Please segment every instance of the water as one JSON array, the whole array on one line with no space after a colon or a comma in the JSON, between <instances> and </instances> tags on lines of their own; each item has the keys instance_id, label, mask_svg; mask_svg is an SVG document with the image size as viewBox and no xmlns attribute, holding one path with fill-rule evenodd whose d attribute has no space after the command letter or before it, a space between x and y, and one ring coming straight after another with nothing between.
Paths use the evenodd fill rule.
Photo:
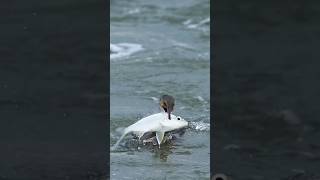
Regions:
<instances>
[{"instance_id":1,"label":"water","mask_svg":"<svg viewBox=\"0 0 320 180\"><path fill-rule=\"evenodd\" d=\"M191 122L191 128L187 130L185 134L172 143L162 146L160 150L156 148L124 148L118 151L111 152L111 167L110 174L112 179L120 180L125 179L209 179L210 141L210 88L209 78L210 68L210 8L208 0L165 1L155 0L139 0L135 1L123 0L111 0L111 7L110 27L111 47L110 64L111 108L110 116L111 122L111 142L110 147L120 138L123 128L129 126L143 117L159 112L158 98L163 94L170 94L176 98L174 115L178 115ZM123 141L128 142L130 137L126 137Z\"/></svg>"}]
</instances>

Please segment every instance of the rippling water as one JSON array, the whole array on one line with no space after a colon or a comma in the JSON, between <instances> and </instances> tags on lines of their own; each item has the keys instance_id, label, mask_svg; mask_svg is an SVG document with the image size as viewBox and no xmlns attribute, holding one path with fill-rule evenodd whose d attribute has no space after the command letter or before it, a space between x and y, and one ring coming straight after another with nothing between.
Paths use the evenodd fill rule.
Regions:
<instances>
[{"instance_id":1,"label":"rippling water","mask_svg":"<svg viewBox=\"0 0 320 180\"><path fill-rule=\"evenodd\" d=\"M111 179L209 179L210 135L210 102L209 76L210 56L210 11L209 0L162 1L158 0L139 0L135 1L123 0L111 0L111 16L110 33L111 40L110 49L111 69L110 67L111 97L111 146L118 140L121 134L121 128L127 127L141 118L151 114L159 112L158 99L162 94L169 94L175 96L176 102L174 114L178 115L191 122L191 127L185 134L172 144L164 146L159 149L136 149L111 152Z\"/></svg>"}]
</instances>

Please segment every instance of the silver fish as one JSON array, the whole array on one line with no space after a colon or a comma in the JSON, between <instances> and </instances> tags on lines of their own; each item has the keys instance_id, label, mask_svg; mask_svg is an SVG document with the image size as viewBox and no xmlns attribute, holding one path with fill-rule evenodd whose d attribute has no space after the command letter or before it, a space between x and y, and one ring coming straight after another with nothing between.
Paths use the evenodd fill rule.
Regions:
<instances>
[{"instance_id":1,"label":"silver fish","mask_svg":"<svg viewBox=\"0 0 320 180\"><path fill-rule=\"evenodd\" d=\"M188 122L179 116L174 116L176 115L171 114L171 120L169 120L167 114L165 113L157 113L143 118L135 123L126 128L125 129L123 134L113 147L112 146L111 150L115 150L121 141L128 133L132 133L136 135L140 139L145 133L150 132L155 132L156 134L156 138L160 149L160 145L163 141L165 132L167 132L183 128L188 126Z\"/></svg>"}]
</instances>

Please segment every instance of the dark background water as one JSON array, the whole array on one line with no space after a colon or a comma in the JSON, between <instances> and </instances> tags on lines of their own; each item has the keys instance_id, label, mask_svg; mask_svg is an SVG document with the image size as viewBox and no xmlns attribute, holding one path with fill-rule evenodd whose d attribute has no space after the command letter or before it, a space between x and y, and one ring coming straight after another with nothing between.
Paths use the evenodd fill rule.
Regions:
<instances>
[{"instance_id":1,"label":"dark background water","mask_svg":"<svg viewBox=\"0 0 320 180\"><path fill-rule=\"evenodd\" d=\"M107 172L106 165L108 160L106 144L107 138L107 117L108 92L105 42L108 36L106 24L106 9L107 5L105 1L87 1L83 0L71 1L18 1L14 0L10 2L2 1L0 7L1 34L0 49L0 179L35 179L95 179L105 177Z\"/></svg>"},{"instance_id":2,"label":"dark background water","mask_svg":"<svg viewBox=\"0 0 320 180\"><path fill-rule=\"evenodd\" d=\"M236 179L279 179L291 177L300 173L300 179L309 179L313 176L319 176L320 158L320 152L319 85L320 72L319 67L319 27L317 23L319 18L319 8L315 6L319 2L311 1L238 1L231 0L216 2L213 9L215 17L214 30L214 70L213 74L214 92L213 98L215 110L214 155L213 159L215 172L223 172Z\"/></svg>"}]
</instances>

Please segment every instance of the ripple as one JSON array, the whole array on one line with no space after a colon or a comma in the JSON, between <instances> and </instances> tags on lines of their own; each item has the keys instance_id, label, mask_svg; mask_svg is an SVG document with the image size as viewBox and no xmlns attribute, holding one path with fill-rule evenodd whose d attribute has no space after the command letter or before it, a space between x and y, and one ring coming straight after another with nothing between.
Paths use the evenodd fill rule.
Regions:
<instances>
[{"instance_id":1,"label":"ripple","mask_svg":"<svg viewBox=\"0 0 320 180\"><path fill-rule=\"evenodd\" d=\"M210 18L208 18L210 17L206 18L197 23L192 23L194 22L190 19L187 20L182 23L188 28L191 29L198 29L203 30L203 26L206 25L210 24Z\"/></svg>"},{"instance_id":2,"label":"ripple","mask_svg":"<svg viewBox=\"0 0 320 180\"><path fill-rule=\"evenodd\" d=\"M138 44L128 43L120 43L116 44L110 44L110 58L111 60L118 59L130 56L133 54L143 50L143 49L142 45Z\"/></svg>"}]
</instances>

